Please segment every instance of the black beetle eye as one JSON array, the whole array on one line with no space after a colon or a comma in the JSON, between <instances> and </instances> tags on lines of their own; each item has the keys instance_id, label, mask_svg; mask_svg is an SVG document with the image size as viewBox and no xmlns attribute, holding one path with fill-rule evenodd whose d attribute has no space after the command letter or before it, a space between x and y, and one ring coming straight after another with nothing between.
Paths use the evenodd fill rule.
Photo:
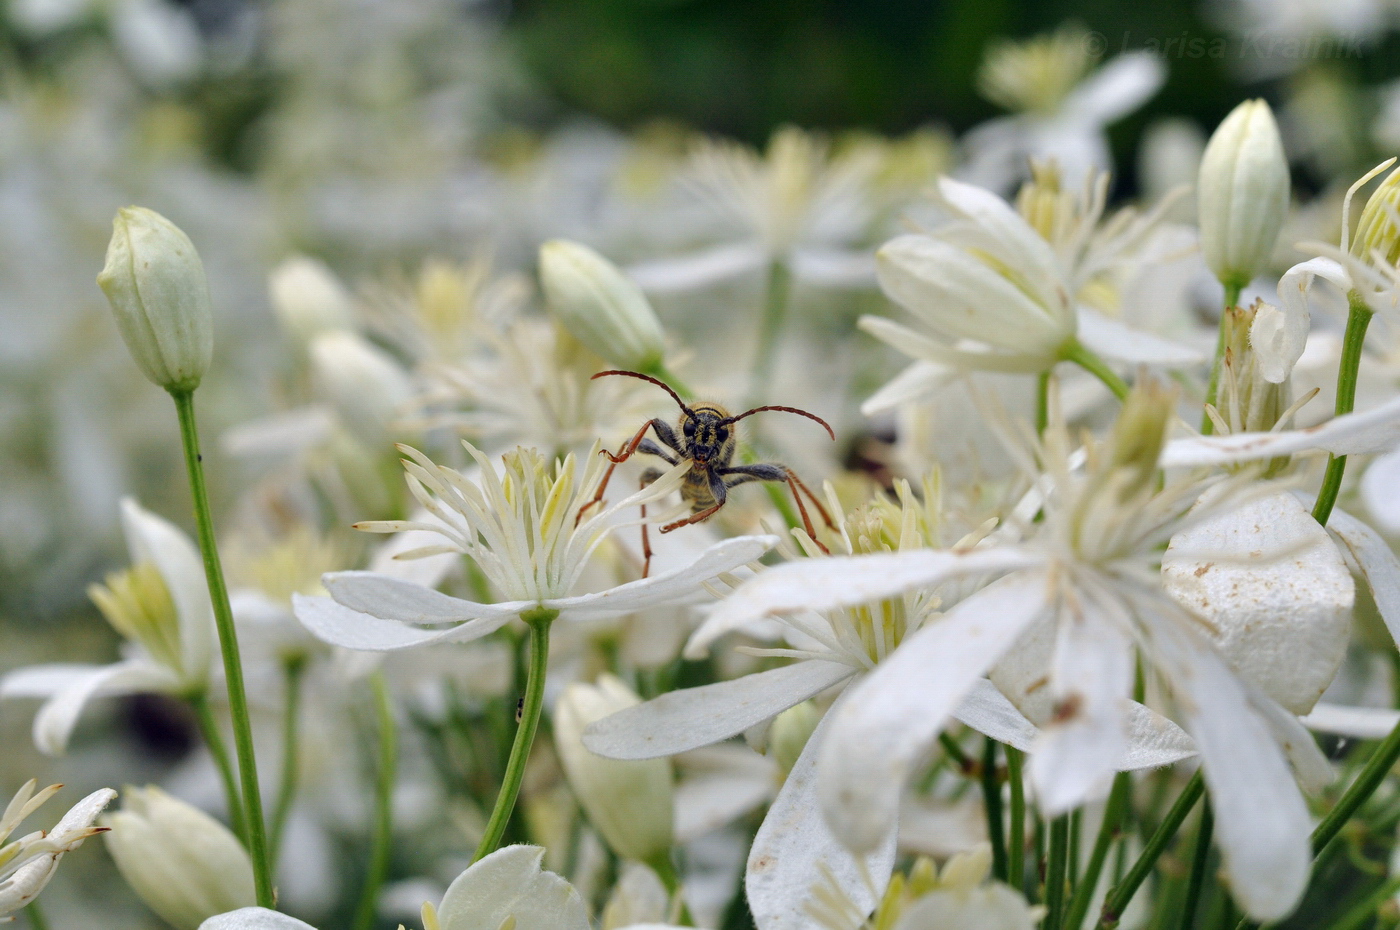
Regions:
<instances>
[{"instance_id":1,"label":"black beetle eye","mask_svg":"<svg viewBox=\"0 0 1400 930\"><path fill-rule=\"evenodd\" d=\"M696 429L695 422L688 418L683 425L683 431L686 437L693 437Z\"/></svg>"},{"instance_id":2,"label":"black beetle eye","mask_svg":"<svg viewBox=\"0 0 1400 930\"><path fill-rule=\"evenodd\" d=\"M729 431L724 428L719 428L716 433L717 440L720 444L726 442L729 437Z\"/></svg>"}]
</instances>

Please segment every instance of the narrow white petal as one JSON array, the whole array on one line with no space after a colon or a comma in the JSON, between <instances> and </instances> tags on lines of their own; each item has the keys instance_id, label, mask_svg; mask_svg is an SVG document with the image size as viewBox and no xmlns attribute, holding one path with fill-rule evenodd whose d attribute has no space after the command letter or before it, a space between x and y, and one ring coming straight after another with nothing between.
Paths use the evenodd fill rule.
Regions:
<instances>
[{"instance_id":1,"label":"narrow white petal","mask_svg":"<svg viewBox=\"0 0 1400 930\"><path fill-rule=\"evenodd\" d=\"M1010 571L1037 564L1042 557L1010 547L969 550L915 550L889 554L807 559L781 564L760 573L720 603L712 615L717 623L740 625L749 621L798 610L824 610L869 603L962 576Z\"/></svg>"},{"instance_id":2,"label":"narrow white petal","mask_svg":"<svg viewBox=\"0 0 1400 930\"><path fill-rule=\"evenodd\" d=\"M1319 732L1359 739L1381 739L1389 735L1400 723L1400 710L1385 708L1344 706L1319 701L1310 714L1302 718L1300 722L1309 729Z\"/></svg>"},{"instance_id":3,"label":"narrow white petal","mask_svg":"<svg viewBox=\"0 0 1400 930\"><path fill-rule=\"evenodd\" d=\"M1062 111L1090 124L1102 126L1110 124L1132 112L1153 96L1166 79L1166 68L1160 56L1143 51L1120 54L1082 82L1068 95L1062 107Z\"/></svg>"},{"instance_id":4,"label":"narrow white petal","mask_svg":"<svg viewBox=\"0 0 1400 930\"><path fill-rule=\"evenodd\" d=\"M55 693L39 710L33 722L33 738L37 749L49 755L60 755L66 751L68 741L87 703L98 697L141 692L174 692L182 684L171 670L148 659L134 659L105 666L92 666L85 675L74 675L67 686Z\"/></svg>"},{"instance_id":5,"label":"narrow white petal","mask_svg":"<svg viewBox=\"0 0 1400 930\"><path fill-rule=\"evenodd\" d=\"M1327 523L1329 532L1345 546L1370 589L1379 613L1395 641L1400 644L1400 560L1382 537L1366 524L1335 507Z\"/></svg>"},{"instance_id":6,"label":"narrow white petal","mask_svg":"<svg viewBox=\"0 0 1400 930\"><path fill-rule=\"evenodd\" d=\"M775 669L701 687L670 692L591 724L584 732L583 741L588 750L615 759L644 759L677 754L732 737L854 675L856 670L840 663L808 660Z\"/></svg>"},{"instance_id":7,"label":"narrow white petal","mask_svg":"<svg viewBox=\"0 0 1400 930\"><path fill-rule=\"evenodd\" d=\"M1315 795L1335 780L1336 772L1299 718L1256 689L1249 688L1250 705L1259 713L1283 751L1304 791Z\"/></svg>"},{"instance_id":8,"label":"narrow white petal","mask_svg":"<svg viewBox=\"0 0 1400 930\"><path fill-rule=\"evenodd\" d=\"M1267 726L1250 705L1245 689L1211 648L1184 629L1168 623L1156 630L1162 660L1172 666L1170 677L1186 718L1187 728L1197 742L1216 820L1216 831L1232 893L1238 903L1256 920L1275 919L1291 912L1304 892L1311 866L1310 821L1307 808L1282 753Z\"/></svg>"},{"instance_id":9,"label":"narrow white petal","mask_svg":"<svg viewBox=\"0 0 1400 930\"><path fill-rule=\"evenodd\" d=\"M727 245L691 254L637 263L627 268L627 275L639 286L651 293L661 294L696 289L738 277L761 267L767 259L766 252L759 243L746 243Z\"/></svg>"},{"instance_id":10,"label":"narrow white petal","mask_svg":"<svg viewBox=\"0 0 1400 930\"><path fill-rule=\"evenodd\" d=\"M838 712L833 710L831 732L823 747L821 797L824 811L835 833L854 850L873 850L896 825L899 799L911 769L983 674L1045 609L1047 579L1042 572L1025 572L1000 580L958 604L952 611L922 628L858 685Z\"/></svg>"},{"instance_id":11,"label":"narrow white petal","mask_svg":"<svg viewBox=\"0 0 1400 930\"><path fill-rule=\"evenodd\" d=\"M212 656L214 630L213 615L202 558L198 549L186 534L172 523L142 508L132 498L124 498L121 503L122 524L133 562L154 564L167 586L179 618L183 671L188 677L205 675Z\"/></svg>"},{"instance_id":12,"label":"narrow white petal","mask_svg":"<svg viewBox=\"0 0 1400 930\"><path fill-rule=\"evenodd\" d=\"M1256 339L1252 328L1251 338L1266 379L1275 383L1281 383L1286 380L1304 349L1310 328L1310 303L1317 298L1312 289L1318 277L1337 286L1343 295L1351 288L1350 277L1340 263L1332 259L1319 257L1294 265L1278 280L1277 291L1281 305L1277 312L1282 319L1264 326L1277 330L1279 340Z\"/></svg>"},{"instance_id":13,"label":"narrow white petal","mask_svg":"<svg viewBox=\"0 0 1400 930\"><path fill-rule=\"evenodd\" d=\"M682 844L736 821L773 798L779 779L778 767L772 760L739 743L722 743L690 752L676 760L682 773L674 793L676 842Z\"/></svg>"},{"instance_id":14,"label":"narrow white petal","mask_svg":"<svg viewBox=\"0 0 1400 930\"><path fill-rule=\"evenodd\" d=\"M859 859L836 839L824 819L817 798L818 761L832 716L841 709L845 699L843 694L814 731L754 839L746 866L745 891L758 930L809 930L813 924L807 909L815 883L826 871L849 901L864 915L870 914L882 897L892 869L896 852L897 824L892 823Z\"/></svg>"},{"instance_id":15,"label":"narrow white petal","mask_svg":"<svg viewBox=\"0 0 1400 930\"><path fill-rule=\"evenodd\" d=\"M1040 732L990 680L983 678L977 681L952 713L959 722L1002 743L1027 752Z\"/></svg>"},{"instance_id":16,"label":"narrow white petal","mask_svg":"<svg viewBox=\"0 0 1400 930\"><path fill-rule=\"evenodd\" d=\"M792 258L792 268L794 276L808 283L833 287L854 287L873 286L876 282L876 272L874 256L870 253L828 248L800 247L794 251Z\"/></svg>"},{"instance_id":17,"label":"narrow white petal","mask_svg":"<svg viewBox=\"0 0 1400 930\"><path fill-rule=\"evenodd\" d=\"M1388 451L1400 443L1400 397L1369 410L1340 416L1320 425L1305 429L1265 433L1243 433L1227 436L1195 436L1173 440L1166 445L1160 465L1165 468L1208 466L1256 460L1311 451L1326 451L1340 456Z\"/></svg>"},{"instance_id":18,"label":"narrow white petal","mask_svg":"<svg viewBox=\"0 0 1400 930\"><path fill-rule=\"evenodd\" d=\"M444 543L444 537L429 530L410 530L393 535L375 550L369 565L369 571L422 585L427 588L435 588L455 568L460 565L464 557L458 552L443 553L422 558L406 559L396 558L399 554ZM437 524L439 519L425 509L419 509L410 515L410 523Z\"/></svg>"},{"instance_id":19,"label":"narrow white petal","mask_svg":"<svg viewBox=\"0 0 1400 930\"><path fill-rule=\"evenodd\" d=\"M1200 350L1126 325L1119 321L1087 308L1080 308L1078 312L1078 337L1085 346L1106 359L1133 364L1143 364L1177 368L1200 364L1208 360Z\"/></svg>"},{"instance_id":20,"label":"narrow white petal","mask_svg":"<svg viewBox=\"0 0 1400 930\"><path fill-rule=\"evenodd\" d=\"M1400 535L1400 494L1395 494L1395 489L1400 486L1400 452L1392 452L1376 458L1368 465L1360 483L1360 492L1368 513L1383 530L1392 535Z\"/></svg>"},{"instance_id":21,"label":"narrow white petal","mask_svg":"<svg viewBox=\"0 0 1400 930\"><path fill-rule=\"evenodd\" d=\"M94 672L108 667L90 664L70 663L54 663L17 669L0 678L0 698L26 697L31 698L47 698L88 680Z\"/></svg>"},{"instance_id":22,"label":"narrow white petal","mask_svg":"<svg viewBox=\"0 0 1400 930\"><path fill-rule=\"evenodd\" d=\"M1131 702L1127 715L1127 745L1125 753L1117 767L1119 771L1134 771L1165 766L1195 756L1197 752L1195 744L1188 734L1172 721L1137 702Z\"/></svg>"},{"instance_id":23,"label":"narrow white petal","mask_svg":"<svg viewBox=\"0 0 1400 930\"><path fill-rule=\"evenodd\" d=\"M321 580L335 602L354 611L407 624L435 624L458 623L477 619L515 616L534 604L523 601L483 604L452 597L421 585L380 574L362 571L326 573Z\"/></svg>"},{"instance_id":24,"label":"narrow white petal","mask_svg":"<svg viewBox=\"0 0 1400 930\"><path fill-rule=\"evenodd\" d=\"M258 907L248 907L212 917L201 923L199 930L316 930L312 926L282 913Z\"/></svg>"},{"instance_id":25,"label":"narrow white petal","mask_svg":"<svg viewBox=\"0 0 1400 930\"><path fill-rule=\"evenodd\" d=\"M919 360L913 363L864 402L861 407L862 415L869 416L934 395L961 374L955 369L937 363Z\"/></svg>"},{"instance_id":26,"label":"narrow white petal","mask_svg":"<svg viewBox=\"0 0 1400 930\"><path fill-rule=\"evenodd\" d=\"M1127 749L1124 717L1133 683L1134 665L1131 645L1111 620L1106 618L1087 608L1077 615L1062 607L1049 687L1060 713L1043 727L1030 759L1029 774L1047 816L1057 816L1106 789L1116 765Z\"/></svg>"},{"instance_id":27,"label":"narrow white petal","mask_svg":"<svg viewBox=\"0 0 1400 930\"><path fill-rule=\"evenodd\" d=\"M386 620L353 610L325 597L311 597L297 594L292 597L295 617L316 637L330 644L356 650L384 652L437 643L468 641L488 635L506 624L515 614L499 614L468 621L445 630L424 630L393 620Z\"/></svg>"},{"instance_id":28,"label":"narrow white petal","mask_svg":"<svg viewBox=\"0 0 1400 930\"><path fill-rule=\"evenodd\" d=\"M756 560L779 542L778 536L756 535L730 538L709 547L691 564L660 574L637 580L598 593L548 600L546 604L577 617L591 617L624 614L657 607L682 603L704 593L704 584L726 573L734 571Z\"/></svg>"},{"instance_id":29,"label":"narrow white petal","mask_svg":"<svg viewBox=\"0 0 1400 930\"><path fill-rule=\"evenodd\" d=\"M545 928L552 930L590 930L587 913L580 895L568 881L539 867L545 851L542 847L516 845L500 849L482 858L458 876L449 887L438 910L439 921L444 928L501 928L512 916L518 929Z\"/></svg>"},{"instance_id":30,"label":"narrow white petal","mask_svg":"<svg viewBox=\"0 0 1400 930\"><path fill-rule=\"evenodd\" d=\"M1249 341L1254 350L1261 374L1266 381L1279 384L1288 380L1306 345L1310 325L1307 317L1302 317L1270 304L1259 304L1249 332Z\"/></svg>"},{"instance_id":31,"label":"narrow white petal","mask_svg":"<svg viewBox=\"0 0 1400 930\"><path fill-rule=\"evenodd\" d=\"M329 407L321 405L308 405L269 416L243 422L226 430L220 438L220 448L229 455L247 457L262 455L284 457L307 451L328 441L331 437L335 424L335 416Z\"/></svg>"}]
</instances>

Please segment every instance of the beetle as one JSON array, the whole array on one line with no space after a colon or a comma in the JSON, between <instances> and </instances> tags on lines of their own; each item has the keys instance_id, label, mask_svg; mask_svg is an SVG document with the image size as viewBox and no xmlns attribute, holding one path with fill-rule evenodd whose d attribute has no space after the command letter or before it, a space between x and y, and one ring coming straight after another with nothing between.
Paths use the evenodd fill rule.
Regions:
<instances>
[{"instance_id":1,"label":"beetle","mask_svg":"<svg viewBox=\"0 0 1400 930\"><path fill-rule=\"evenodd\" d=\"M823 549L802 498L803 493L817 509L827 527L836 529L828 512L812 491L788 467L776 463L732 464L737 445L735 423L761 411L787 412L805 417L821 424L832 438L836 438L831 426L819 416L792 406L758 406L733 416L720 404L702 401L688 406L672 388L657 378L629 370L606 370L593 375L593 379L609 376L624 376L644 380L664 389L680 407L681 417L675 426L660 418L650 419L616 454L602 450L611 462L594 497L579 512L601 501L615 467L638 452L658 457L673 466L687 461L690 466L680 487L681 498L691 506L691 515L661 527L662 534L706 520L723 507L732 488L751 481L786 482L794 497L807 535ZM651 555L646 523L642 523L644 567L643 578L648 574ZM661 472L651 467L641 475L643 488L661 476ZM654 432L662 446L647 437L648 430Z\"/></svg>"}]
</instances>

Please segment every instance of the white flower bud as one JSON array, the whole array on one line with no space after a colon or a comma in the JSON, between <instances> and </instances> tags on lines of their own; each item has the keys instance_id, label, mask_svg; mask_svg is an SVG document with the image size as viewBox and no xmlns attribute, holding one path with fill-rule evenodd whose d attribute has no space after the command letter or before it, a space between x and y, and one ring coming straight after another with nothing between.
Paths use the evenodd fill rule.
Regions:
<instances>
[{"instance_id":1,"label":"white flower bud","mask_svg":"<svg viewBox=\"0 0 1400 930\"><path fill-rule=\"evenodd\" d=\"M149 907L178 930L196 930L203 921L215 915L255 904L253 871L250 858L236 837L214 818L154 787L127 788L124 793L123 809L105 818L107 847L124 879Z\"/></svg>"},{"instance_id":2,"label":"white flower bud","mask_svg":"<svg viewBox=\"0 0 1400 930\"><path fill-rule=\"evenodd\" d=\"M334 406L341 419L357 438L371 447L377 447L388 439L391 424L403 413L413 393L408 374L392 357L354 332L346 330L329 330L318 335L310 342L310 355L314 377L319 387Z\"/></svg>"},{"instance_id":3,"label":"white flower bud","mask_svg":"<svg viewBox=\"0 0 1400 930\"><path fill-rule=\"evenodd\" d=\"M96 280L111 304L120 333L141 370L153 382L168 390L194 390L211 364L213 346L211 301L203 266L196 249L186 234L161 215L143 207L125 207L117 213L104 267Z\"/></svg>"},{"instance_id":4,"label":"white flower bud","mask_svg":"<svg viewBox=\"0 0 1400 930\"><path fill-rule=\"evenodd\" d=\"M614 851L624 858L645 862L665 853L673 843L673 794L671 765L668 759L637 761L615 761L594 754L583 746L582 732L589 724L639 703L639 698L614 676L603 675L596 686L579 683L570 684L559 698L554 711L554 742L573 790L590 821Z\"/></svg>"},{"instance_id":5,"label":"white flower bud","mask_svg":"<svg viewBox=\"0 0 1400 930\"><path fill-rule=\"evenodd\" d=\"M539 260L540 279L549 307L563 325L583 344L610 364L643 371L656 368L661 361L664 349L662 328L642 290L609 261L585 246L565 240L552 240L541 245Z\"/></svg>"},{"instance_id":6,"label":"white flower bud","mask_svg":"<svg viewBox=\"0 0 1400 930\"><path fill-rule=\"evenodd\" d=\"M781 713L774 719L770 733L768 754L785 774L792 770L822 716L811 701L805 701Z\"/></svg>"},{"instance_id":7,"label":"white flower bud","mask_svg":"<svg viewBox=\"0 0 1400 930\"><path fill-rule=\"evenodd\" d=\"M298 256L282 262L269 276L269 288L273 310L282 326L302 344L307 344L322 331L355 328L350 296L331 270L321 262L310 258Z\"/></svg>"},{"instance_id":8,"label":"white flower bud","mask_svg":"<svg viewBox=\"0 0 1400 930\"><path fill-rule=\"evenodd\" d=\"M1202 251L1209 267L1226 287L1243 287L1264 269L1287 213L1290 193L1289 167L1273 114L1265 100L1251 100L1238 105L1217 128L1206 148L1199 171L1198 210Z\"/></svg>"}]
</instances>

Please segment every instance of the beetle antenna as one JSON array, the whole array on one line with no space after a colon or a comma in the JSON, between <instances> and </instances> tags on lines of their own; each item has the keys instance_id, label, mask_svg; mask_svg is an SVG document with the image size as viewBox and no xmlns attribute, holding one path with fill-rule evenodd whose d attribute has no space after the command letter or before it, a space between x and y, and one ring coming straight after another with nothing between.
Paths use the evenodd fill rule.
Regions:
<instances>
[{"instance_id":1,"label":"beetle antenna","mask_svg":"<svg viewBox=\"0 0 1400 930\"><path fill-rule=\"evenodd\" d=\"M688 407L676 392L670 386L655 378L638 372L627 370L606 370L592 375L590 381L605 376L627 376L647 381L665 390L676 402L684 413L693 419L697 417L692 409Z\"/></svg>"},{"instance_id":2,"label":"beetle antenna","mask_svg":"<svg viewBox=\"0 0 1400 930\"><path fill-rule=\"evenodd\" d=\"M775 411L791 413L802 416L815 421L825 428L834 442L836 438L834 431L830 425L822 418L810 412L797 408L785 406L759 406L724 420L723 423L730 424L761 411Z\"/></svg>"}]
</instances>

